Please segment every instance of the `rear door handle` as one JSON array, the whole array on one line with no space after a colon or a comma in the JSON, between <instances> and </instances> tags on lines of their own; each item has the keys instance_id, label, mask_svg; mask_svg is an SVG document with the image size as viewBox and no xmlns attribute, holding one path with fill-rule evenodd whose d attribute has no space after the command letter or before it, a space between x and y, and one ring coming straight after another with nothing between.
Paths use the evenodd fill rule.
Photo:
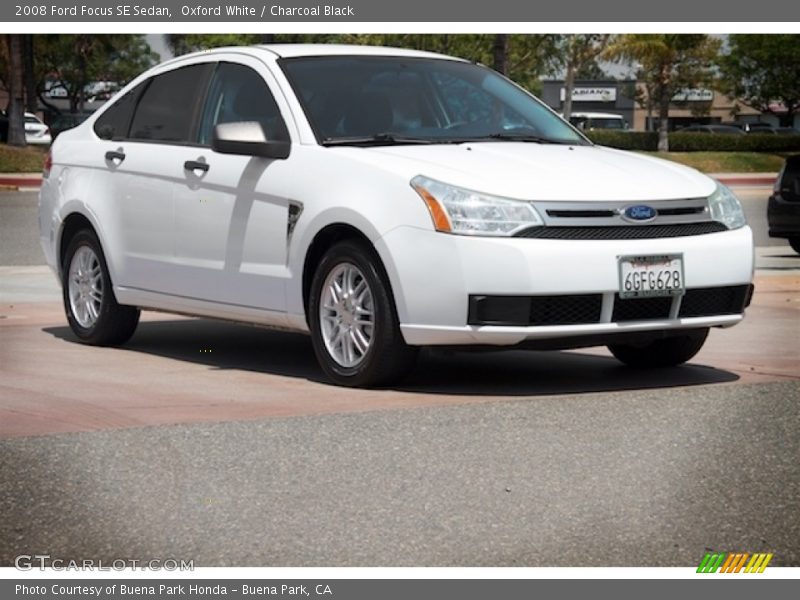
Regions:
<instances>
[{"instance_id":1,"label":"rear door handle","mask_svg":"<svg viewBox=\"0 0 800 600\"><path fill-rule=\"evenodd\" d=\"M183 166L185 170L190 171L200 170L206 172L208 171L210 167L208 163L204 162L196 161L186 161Z\"/></svg>"},{"instance_id":2,"label":"rear door handle","mask_svg":"<svg viewBox=\"0 0 800 600\"><path fill-rule=\"evenodd\" d=\"M118 151L107 151L105 154L105 159L109 161L119 161L120 163L124 160L126 156L124 152Z\"/></svg>"}]
</instances>

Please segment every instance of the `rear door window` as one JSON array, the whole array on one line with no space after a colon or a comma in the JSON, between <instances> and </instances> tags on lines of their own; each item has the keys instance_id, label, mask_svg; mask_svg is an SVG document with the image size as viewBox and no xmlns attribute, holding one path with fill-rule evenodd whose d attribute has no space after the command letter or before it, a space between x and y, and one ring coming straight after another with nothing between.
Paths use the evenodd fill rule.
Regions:
<instances>
[{"instance_id":1,"label":"rear door window","mask_svg":"<svg viewBox=\"0 0 800 600\"><path fill-rule=\"evenodd\" d=\"M115 101L97 120L94 125L94 130L98 137L108 140L121 140L127 138L130 121L138 99L147 82L143 82ZM65 123L69 122L68 127L72 127L78 124L76 116L74 123L69 121L73 116L64 116Z\"/></svg>"}]
</instances>

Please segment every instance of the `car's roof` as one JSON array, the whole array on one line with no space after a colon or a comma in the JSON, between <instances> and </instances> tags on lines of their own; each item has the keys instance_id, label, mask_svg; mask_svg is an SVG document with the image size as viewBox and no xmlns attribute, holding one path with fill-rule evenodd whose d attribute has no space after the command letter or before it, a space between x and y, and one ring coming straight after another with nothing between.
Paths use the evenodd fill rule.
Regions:
<instances>
[{"instance_id":1,"label":"car's roof","mask_svg":"<svg viewBox=\"0 0 800 600\"><path fill-rule=\"evenodd\" d=\"M308 56L363 55L388 56L441 58L455 60L462 60L456 58L430 52L382 46L351 45L339 44L272 44L256 46L257 48L269 51L283 58L290 58Z\"/></svg>"},{"instance_id":2,"label":"car's roof","mask_svg":"<svg viewBox=\"0 0 800 600\"><path fill-rule=\"evenodd\" d=\"M432 58L468 62L463 59L430 52L391 47L335 44L272 44L247 46L223 47L200 51L180 56L164 62L160 66L182 61L188 58L219 53L234 52L255 55L269 54L274 57L285 58L328 56L384 56L418 58Z\"/></svg>"},{"instance_id":3,"label":"car's roof","mask_svg":"<svg viewBox=\"0 0 800 600\"><path fill-rule=\"evenodd\" d=\"M678 130L679 131L703 131L727 133L736 133L734 134L744 133L742 130L736 127L732 126L717 124L697 124L695 125L691 125Z\"/></svg>"}]
</instances>

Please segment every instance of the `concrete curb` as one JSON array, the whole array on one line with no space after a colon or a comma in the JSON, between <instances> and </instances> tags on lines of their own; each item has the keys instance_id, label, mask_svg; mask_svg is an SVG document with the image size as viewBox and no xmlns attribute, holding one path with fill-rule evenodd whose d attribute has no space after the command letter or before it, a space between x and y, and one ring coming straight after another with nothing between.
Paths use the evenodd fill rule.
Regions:
<instances>
[{"instance_id":1,"label":"concrete curb","mask_svg":"<svg viewBox=\"0 0 800 600\"><path fill-rule=\"evenodd\" d=\"M727 186L773 186L777 177L778 173L730 173L728 174L710 174L708 175Z\"/></svg>"},{"instance_id":2,"label":"concrete curb","mask_svg":"<svg viewBox=\"0 0 800 600\"><path fill-rule=\"evenodd\" d=\"M6 174L0 174L0 190L11 191L37 191L41 186L43 176L39 173L10 173Z\"/></svg>"}]
</instances>

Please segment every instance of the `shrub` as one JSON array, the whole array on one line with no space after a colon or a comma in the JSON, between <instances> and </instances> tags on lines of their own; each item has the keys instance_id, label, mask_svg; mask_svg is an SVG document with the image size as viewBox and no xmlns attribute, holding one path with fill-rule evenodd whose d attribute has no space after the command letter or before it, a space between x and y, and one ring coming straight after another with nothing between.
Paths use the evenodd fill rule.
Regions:
<instances>
[{"instance_id":1,"label":"shrub","mask_svg":"<svg viewBox=\"0 0 800 600\"><path fill-rule=\"evenodd\" d=\"M800 135L766 134L758 134L736 135L683 132L678 131L669 134L670 151L681 152L716 151L749 152L764 152L771 153L800 151ZM595 130L587 133L588 137L597 144L625 150L634 150L653 151L657 150L658 132L642 132Z\"/></svg>"},{"instance_id":2,"label":"shrub","mask_svg":"<svg viewBox=\"0 0 800 600\"><path fill-rule=\"evenodd\" d=\"M604 130L593 130L585 133L595 144L626 150L656 151L657 147L658 136L657 132L622 131Z\"/></svg>"},{"instance_id":3,"label":"shrub","mask_svg":"<svg viewBox=\"0 0 800 600\"><path fill-rule=\"evenodd\" d=\"M800 135L764 134L730 135L708 134L689 132L675 132L670 134L670 151L727 151L750 152L789 152L800 150Z\"/></svg>"}]
</instances>

